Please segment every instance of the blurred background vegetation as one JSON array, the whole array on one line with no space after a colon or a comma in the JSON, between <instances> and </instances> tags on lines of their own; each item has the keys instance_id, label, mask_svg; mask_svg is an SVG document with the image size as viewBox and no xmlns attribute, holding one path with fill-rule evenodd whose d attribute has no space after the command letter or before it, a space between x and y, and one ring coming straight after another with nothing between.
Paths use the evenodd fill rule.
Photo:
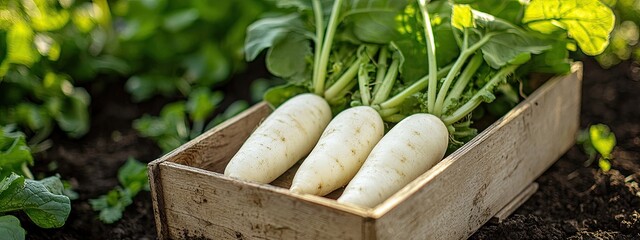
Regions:
<instances>
[{"instance_id":1,"label":"blurred background vegetation","mask_svg":"<svg viewBox=\"0 0 640 240\"><path fill-rule=\"evenodd\" d=\"M262 14L273 10L273 0L184 0L180 1L160 0L0 0L0 127L9 126L23 132L32 151L39 152L51 146L50 135L57 128L71 138L81 138L90 131L90 107L92 99L87 89L105 82L119 82L130 96L131 105L160 97L174 101L165 105L157 116L147 114L131 123L140 135L154 140L164 152L168 152L260 100L262 94L275 80L251 79L251 99L236 99L224 109L219 109L227 93L222 91L235 75L248 71L243 51L246 27ZM640 0L602 0L614 9L617 17L611 43L605 52L595 59L606 69L627 60L640 62ZM28 158L22 164L33 164ZM123 197L116 194L114 198Z\"/></svg>"},{"instance_id":2,"label":"blurred background vegetation","mask_svg":"<svg viewBox=\"0 0 640 240\"><path fill-rule=\"evenodd\" d=\"M0 125L16 124L30 136L30 145L38 150L46 148L45 140L56 126L73 138L83 137L89 130L91 97L83 87L99 81L127 81L124 85L133 103L146 101L158 95L174 99L185 99L168 105L162 112L160 118L147 116L135 122L134 126L143 135L153 139L166 151L173 149L213 125L247 107L247 102L234 103L229 111L207 124L213 118L212 114L225 95L219 90L232 75L246 70L243 49L246 27L269 8L270 4L257 0L219 1L213 4L206 0L171 1L165 0L114 1L98 0L91 1L73 0L3 0L0 4L0 117Z\"/></svg>"}]
</instances>

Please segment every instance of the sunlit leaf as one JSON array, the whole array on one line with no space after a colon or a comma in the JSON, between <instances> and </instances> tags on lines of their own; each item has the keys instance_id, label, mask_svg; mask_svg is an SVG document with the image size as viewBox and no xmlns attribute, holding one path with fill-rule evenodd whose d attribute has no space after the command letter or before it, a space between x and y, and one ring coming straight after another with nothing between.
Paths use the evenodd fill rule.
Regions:
<instances>
[{"instance_id":1,"label":"sunlit leaf","mask_svg":"<svg viewBox=\"0 0 640 240\"><path fill-rule=\"evenodd\" d=\"M28 25L23 22L16 22L13 26L8 32L7 37L7 58L4 60L9 63L22 64L28 66L30 66L37 61L38 61L40 56L34 47L33 43L34 41L34 32Z\"/></svg>"},{"instance_id":2,"label":"sunlit leaf","mask_svg":"<svg viewBox=\"0 0 640 240\"><path fill-rule=\"evenodd\" d=\"M604 158L600 158L598 162L599 167L605 172L609 171L611 169L611 165L610 161Z\"/></svg>"},{"instance_id":3,"label":"sunlit leaf","mask_svg":"<svg viewBox=\"0 0 640 240\"><path fill-rule=\"evenodd\" d=\"M475 24L473 15L471 10L473 10L467 5L461 4L457 4L453 6L452 19L452 26L459 29L470 28L474 27Z\"/></svg>"},{"instance_id":4,"label":"sunlit leaf","mask_svg":"<svg viewBox=\"0 0 640 240\"><path fill-rule=\"evenodd\" d=\"M69 12L64 9L56 9L56 5L59 1L47 0L23 0L23 3L25 11L29 17L30 23L34 30L39 31L52 31L60 29L66 25L69 20L70 16Z\"/></svg>"},{"instance_id":5,"label":"sunlit leaf","mask_svg":"<svg viewBox=\"0 0 640 240\"><path fill-rule=\"evenodd\" d=\"M597 125L592 125L589 129L590 134L590 138L595 149L605 158L609 158L611 153L616 145L616 139L615 135L609 128L609 127L603 124L595 124Z\"/></svg>"},{"instance_id":6,"label":"sunlit leaf","mask_svg":"<svg viewBox=\"0 0 640 240\"><path fill-rule=\"evenodd\" d=\"M609 35L614 26L615 17L611 9L598 0L532 0L525 10L522 22L532 29L544 33L551 33L561 29L566 31L571 38L575 39L584 53L590 55L596 55L604 51L609 42Z\"/></svg>"}]
</instances>

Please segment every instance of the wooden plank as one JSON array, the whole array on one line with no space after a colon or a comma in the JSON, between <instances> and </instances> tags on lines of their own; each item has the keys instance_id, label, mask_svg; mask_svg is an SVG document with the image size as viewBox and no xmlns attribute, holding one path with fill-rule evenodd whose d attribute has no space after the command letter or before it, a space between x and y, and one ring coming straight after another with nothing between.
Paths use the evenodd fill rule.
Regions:
<instances>
[{"instance_id":1,"label":"wooden plank","mask_svg":"<svg viewBox=\"0 0 640 240\"><path fill-rule=\"evenodd\" d=\"M235 239L240 236L244 239L363 239L367 225L372 219L361 216L364 212L350 212L343 206L325 198L306 195L293 195L285 189L265 184L256 184L238 181L219 174L170 162L160 164L162 175L161 183L163 187L167 228L169 238L185 238L185 231L194 236L204 236L215 239Z\"/></svg>"},{"instance_id":2,"label":"wooden plank","mask_svg":"<svg viewBox=\"0 0 640 240\"><path fill-rule=\"evenodd\" d=\"M520 193L513 199L504 207L497 213L491 218L489 222L496 224L500 223L506 219L531 197L538 189L538 183L533 182Z\"/></svg>"},{"instance_id":3,"label":"wooden plank","mask_svg":"<svg viewBox=\"0 0 640 240\"><path fill-rule=\"evenodd\" d=\"M554 162L574 144L579 125L579 119L581 79L581 64L573 66L573 74L550 80L527 99L460 149L455 152L373 210L373 216L378 217L375 228L379 239L462 239L467 237L485 223Z\"/></svg>"},{"instance_id":4,"label":"wooden plank","mask_svg":"<svg viewBox=\"0 0 640 240\"><path fill-rule=\"evenodd\" d=\"M148 164L148 175L150 186L150 190L151 194L154 217L158 239L164 239L168 234L167 227L167 222L165 213L164 208L164 197L161 179L159 164L163 162L162 158L157 160L153 161Z\"/></svg>"}]
</instances>

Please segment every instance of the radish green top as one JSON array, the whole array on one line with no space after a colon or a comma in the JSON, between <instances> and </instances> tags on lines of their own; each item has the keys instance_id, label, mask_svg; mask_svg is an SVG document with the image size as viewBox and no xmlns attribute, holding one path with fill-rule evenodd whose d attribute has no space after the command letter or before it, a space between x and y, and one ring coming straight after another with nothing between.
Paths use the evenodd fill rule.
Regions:
<instances>
[{"instance_id":1,"label":"radish green top","mask_svg":"<svg viewBox=\"0 0 640 240\"><path fill-rule=\"evenodd\" d=\"M267 50L266 65L271 74L286 80L287 84L270 89L264 99L276 106L299 93L312 92L328 100L334 114L353 106L365 105L373 107L387 123L395 123L414 113L430 113L441 119L449 130L452 143L465 142L477 132L470 126L472 113L480 114L479 104L495 102L485 108L490 112L499 112L514 106L519 99L517 81L530 72L562 74L569 72L568 52L579 47L585 54L596 55L605 49L615 20L612 10L597 0L532 0L527 3L518 0L492 1L469 0L439 1L414 0L406 1L380 0L289 0L273 2L283 10L257 21L249 27L246 42L246 56L249 61L255 59L263 50Z\"/></svg>"}]
</instances>

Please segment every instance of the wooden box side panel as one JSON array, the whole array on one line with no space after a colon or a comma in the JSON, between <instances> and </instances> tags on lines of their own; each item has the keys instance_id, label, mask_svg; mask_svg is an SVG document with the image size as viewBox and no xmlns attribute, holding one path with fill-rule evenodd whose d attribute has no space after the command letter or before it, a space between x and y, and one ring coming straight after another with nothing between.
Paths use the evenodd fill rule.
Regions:
<instances>
[{"instance_id":1,"label":"wooden box side panel","mask_svg":"<svg viewBox=\"0 0 640 240\"><path fill-rule=\"evenodd\" d=\"M246 183L227 178L219 174L169 162L160 164L162 176L161 183L164 189L164 211L166 215L166 238L177 239L204 237L212 239L363 239L369 219L337 209L320 205L289 194L287 190L272 186Z\"/></svg>"},{"instance_id":2,"label":"wooden box side panel","mask_svg":"<svg viewBox=\"0 0 640 240\"><path fill-rule=\"evenodd\" d=\"M579 125L581 77L581 64L576 64L571 75L550 80L526 100L463 147L397 193L374 210L374 216L381 216L376 222L377 235L378 239L462 239L467 237L479 228L536 178L540 175L574 144Z\"/></svg>"}]
</instances>

